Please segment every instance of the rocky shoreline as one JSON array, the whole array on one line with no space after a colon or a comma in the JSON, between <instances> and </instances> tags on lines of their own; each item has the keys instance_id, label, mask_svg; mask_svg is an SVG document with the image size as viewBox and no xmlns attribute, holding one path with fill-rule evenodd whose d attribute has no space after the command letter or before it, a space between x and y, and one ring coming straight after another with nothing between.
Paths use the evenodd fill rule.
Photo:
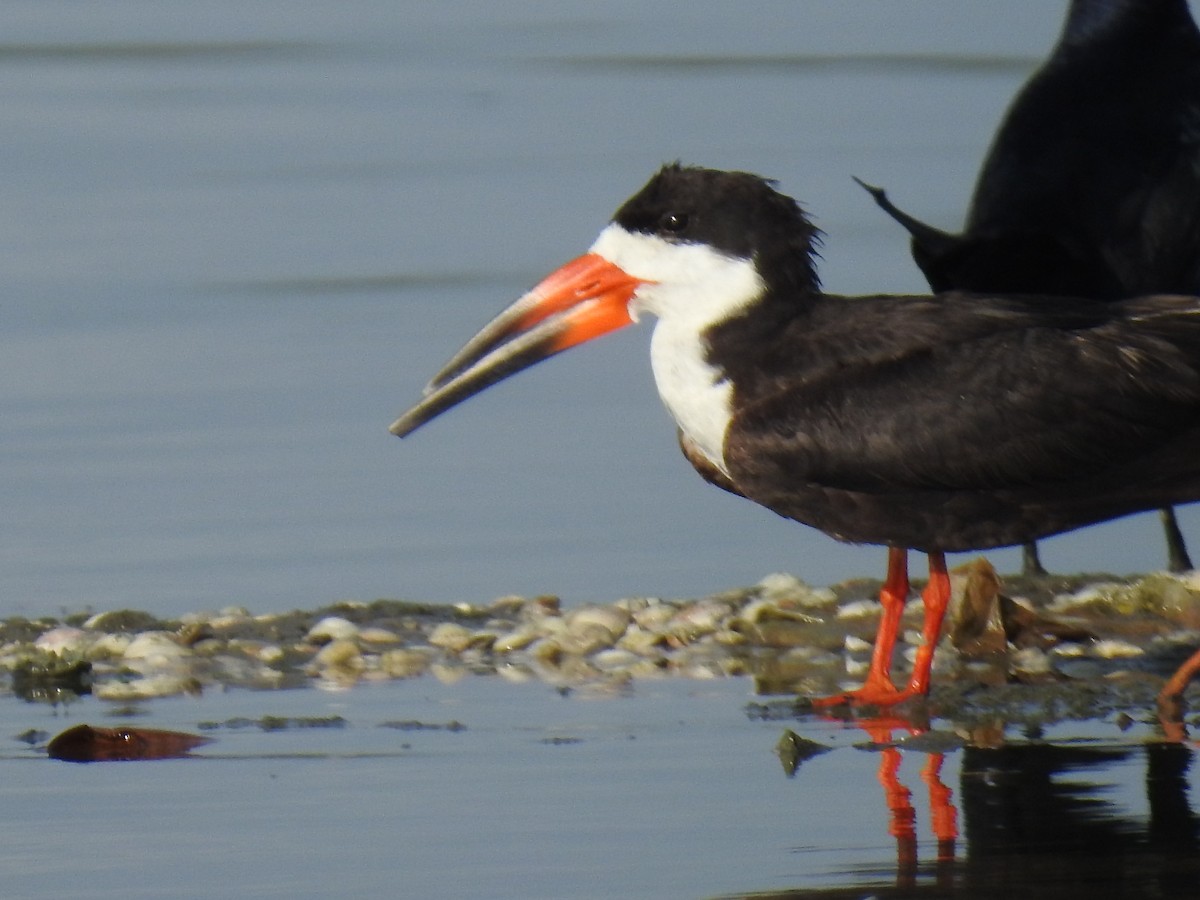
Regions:
<instances>
[{"instance_id":1,"label":"rocky shoreline","mask_svg":"<svg viewBox=\"0 0 1200 900\"><path fill-rule=\"evenodd\" d=\"M0 689L36 702L67 702L82 694L124 704L223 686L256 689L339 687L403 678L432 677L449 681L469 675L496 675L516 681L540 680L559 689L622 692L641 679L749 677L764 701L754 714L774 718L805 713L807 706L794 698L834 693L864 673L878 616L877 582L862 580L817 589L790 575L772 575L753 586L690 599L625 598L606 604L568 605L553 597L503 597L481 604L436 605L393 600L339 603L319 610L256 615L241 607L167 620L130 610L31 620L12 618L0 624ZM999 580L986 563L978 562L956 573L950 623L936 662L930 712L972 719L1002 716L1007 722L1150 715L1162 678L1200 642L1200 576L1157 574L1128 578L1091 575ZM903 671L919 640L920 601L913 599L906 613Z\"/></svg>"}]
</instances>

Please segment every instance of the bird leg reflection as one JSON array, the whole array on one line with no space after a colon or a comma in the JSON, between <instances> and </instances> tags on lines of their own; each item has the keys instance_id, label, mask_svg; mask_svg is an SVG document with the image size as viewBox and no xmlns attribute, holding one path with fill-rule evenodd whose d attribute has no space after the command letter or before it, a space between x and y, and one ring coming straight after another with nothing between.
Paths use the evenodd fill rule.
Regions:
<instances>
[{"instance_id":1,"label":"bird leg reflection","mask_svg":"<svg viewBox=\"0 0 1200 900\"><path fill-rule=\"evenodd\" d=\"M889 812L889 833L897 841L897 886L909 888L916 886L918 846L916 834L916 814L911 799L911 792L898 778L903 756L891 738L893 729L900 726L914 735L922 731L895 719L876 719L857 722L881 748L881 759L878 776ZM941 781L940 774L943 758L942 753L931 753L920 775L928 787L931 816L931 829L937 841L937 860L939 867L939 880L946 864L953 862L957 836L957 812L952 803L952 790Z\"/></svg>"}]
</instances>

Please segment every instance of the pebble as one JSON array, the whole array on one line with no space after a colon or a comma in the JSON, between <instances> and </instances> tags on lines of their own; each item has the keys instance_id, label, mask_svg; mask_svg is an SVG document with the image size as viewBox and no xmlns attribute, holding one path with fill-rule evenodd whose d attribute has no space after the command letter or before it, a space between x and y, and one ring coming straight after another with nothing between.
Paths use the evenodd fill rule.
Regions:
<instances>
[{"instance_id":1,"label":"pebble","mask_svg":"<svg viewBox=\"0 0 1200 900\"><path fill-rule=\"evenodd\" d=\"M34 643L35 648L49 653L53 653L61 656L70 653L80 653L89 642L87 632L78 628L67 626L60 626L43 633Z\"/></svg>"},{"instance_id":2,"label":"pebble","mask_svg":"<svg viewBox=\"0 0 1200 900\"><path fill-rule=\"evenodd\" d=\"M1096 641L1092 647L1092 655L1101 658L1129 658L1143 655L1145 651L1141 648L1127 641L1112 639Z\"/></svg>"},{"instance_id":3,"label":"pebble","mask_svg":"<svg viewBox=\"0 0 1200 900\"><path fill-rule=\"evenodd\" d=\"M359 634L359 627L343 617L327 617L322 619L309 630L305 638L309 643L320 644L326 644L332 641L351 639Z\"/></svg>"},{"instance_id":4,"label":"pebble","mask_svg":"<svg viewBox=\"0 0 1200 900\"><path fill-rule=\"evenodd\" d=\"M122 654L123 660L144 662L154 665L166 665L192 654L191 650L180 645L171 633L156 631L148 631L133 637Z\"/></svg>"},{"instance_id":5,"label":"pebble","mask_svg":"<svg viewBox=\"0 0 1200 900\"><path fill-rule=\"evenodd\" d=\"M602 671L611 672L629 668L641 661L641 657L637 654L627 650L619 649L606 649L595 654L591 660L592 664Z\"/></svg>"},{"instance_id":6,"label":"pebble","mask_svg":"<svg viewBox=\"0 0 1200 900\"><path fill-rule=\"evenodd\" d=\"M567 652L585 656L600 650L612 647L624 633L631 620L628 612L618 607L587 606L569 613L565 618L565 630L558 638L560 646Z\"/></svg>"},{"instance_id":7,"label":"pebble","mask_svg":"<svg viewBox=\"0 0 1200 900\"><path fill-rule=\"evenodd\" d=\"M838 619L863 618L878 616L881 610L880 604L874 599L861 600L841 605L838 609L836 615Z\"/></svg>"},{"instance_id":8,"label":"pebble","mask_svg":"<svg viewBox=\"0 0 1200 900\"><path fill-rule=\"evenodd\" d=\"M338 682L352 682L357 680L367 667L362 653L355 642L349 639L336 639L325 645L315 656L311 667L317 675Z\"/></svg>"},{"instance_id":9,"label":"pebble","mask_svg":"<svg viewBox=\"0 0 1200 900\"><path fill-rule=\"evenodd\" d=\"M453 652L461 652L472 645L473 633L464 626L453 623L444 623L435 627L427 638L428 644Z\"/></svg>"},{"instance_id":10,"label":"pebble","mask_svg":"<svg viewBox=\"0 0 1200 900\"><path fill-rule=\"evenodd\" d=\"M531 626L524 626L508 632L499 634L493 643L493 651L500 654L506 654L521 650L527 647L540 637L539 630Z\"/></svg>"},{"instance_id":11,"label":"pebble","mask_svg":"<svg viewBox=\"0 0 1200 900\"><path fill-rule=\"evenodd\" d=\"M731 613L732 607L727 603L708 600L702 600L678 609L665 623L664 630L669 636L683 643L691 642L704 635L713 633Z\"/></svg>"},{"instance_id":12,"label":"pebble","mask_svg":"<svg viewBox=\"0 0 1200 900\"><path fill-rule=\"evenodd\" d=\"M431 653L418 649L395 649L386 651L380 655L380 669L392 678L408 678L424 674L431 664Z\"/></svg>"},{"instance_id":13,"label":"pebble","mask_svg":"<svg viewBox=\"0 0 1200 900\"><path fill-rule=\"evenodd\" d=\"M400 636L394 632L384 628L376 627L366 627L359 630L357 635L360 642L373 645L396 644L401 642Z\"/></svg>"},{"instance_id":14,"label":"pebble","mask_svg":"<svg viewBox=\"0 0 1200 900\"><path fill-rule=\"evenodd\" d=\"M829 609L836 605L837 599L836 593L831 588L815 588L793 575L785 573L773 573L762 579L757 586L761 599L779 608L793 607L811 610L822 610Z\"/></svg>"},{"instance_id":15,"label":"pebble","mask_svg":"<svg viewBox=\"0 0 1200 900\"><path fill-rule=\"evenodd\" d=\"M127 649L133 641L133 637L126 634L104 634L96 638L91 644L87 651L87 657L94 661L109 659L117 659L123 657Z\"/></svg>"},{"instance_id":16,"label":"pebble","mask_svg":"<svg viewBox=\"0 0 1200 900\"><path fill-rule=\"evenodd\" d=\"M846 635L844 642L844 647L847 652L856 653L870 653L873 648L873 643L853 635Z\"/></svg>"},{"instance_id":17,"label":"pebble","mask_svg":"<svg viewBox=\"0 0 1200 900\"><path fill-rule=\"evenodd\" d=\"M667 638L659 632L645 628L635 623L628 628L617 643L618 648L629 650L640 657L659 656L668 643Z\"/></svg>"},{"instance_id":18,"label":"pebble","mask_svg":"<svg viewBox=\"0 0 1200 900\"><path fill-rule=\"evenodd\" d=\"M1054 647L1052 652L1057 656L1071 658L1083 657L1086 653L1086 649L1083 645L1073 642L1065 642Z\"/></svg>"},{"instance_id":19,"label":"pebble","mask_svg":"<svg viewBox=\"0 0 1200 900\"><path fill-rule=\"evenodd\" d=\"M160 628L160 623L156 618L147 613L134 610L117 610L95 614L87 619L82 626L85 630L104 632L121 632L131 633Z\"/></svg>"},{"instance_id":20,"label":"pebble","mask_svg":"<svg viewBox=\"0 0 1200 900\"><path fill-rule=\"evenodd\" d=\"M1050 657L1039 648L1027 647L1013 652L1010 657L1010 665L1013 671L1027 675L1048 675L1051 671Z\"/></svg>"},{"instance_id":21,"label":"pebble","mask_svg":"<svg viewBox=\"0 0 1200 900\"><path fill-rule=\"evenodd\" d=\"M125 701L171 696L187 693L198 693L200 689L199 683L195 678L181 674L160 674L137 679L132 681L111 681L93 688L93 694L102 700Z\"/></svg>"}]
</instances>

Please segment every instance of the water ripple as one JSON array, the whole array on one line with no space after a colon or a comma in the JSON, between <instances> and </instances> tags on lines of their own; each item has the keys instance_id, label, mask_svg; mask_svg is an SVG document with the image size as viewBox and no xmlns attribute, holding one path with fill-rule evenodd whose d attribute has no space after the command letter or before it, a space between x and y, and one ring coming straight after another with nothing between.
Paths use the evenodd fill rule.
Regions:
<instances>
[{"instance_id":1,"label":"water ripple","mask_svg":"<svg viewBox=\"0 0 1200 900\"><path fill-rule=\"evenodd\" d=\"M904 72L927 73L946 72L1025 73L1037 65L1037 60L1028 57L939 54L847 54L825 55L802 54L766 55L646 55L624 55L544 57L536 61L571 68L622 71L716 71L739 70L762 71L804 71L817 70L867 72Z\"/></svg>"}]
</instances>

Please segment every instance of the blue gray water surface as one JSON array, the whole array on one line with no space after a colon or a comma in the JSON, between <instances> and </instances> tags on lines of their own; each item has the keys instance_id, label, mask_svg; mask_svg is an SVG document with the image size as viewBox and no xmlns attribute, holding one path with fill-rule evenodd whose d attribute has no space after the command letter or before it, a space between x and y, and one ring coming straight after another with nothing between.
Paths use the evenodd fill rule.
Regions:
<instances>
[{"instance_id":1,"label":"blue gray water surface","mask_svg":"<svg viewBox=\"0 0 1200 900\"><path fill-rule=\"evenodd\" d=\"M851 181L852 174L887 185L898 202L944 227L958 226L981 155L1007 99L1056 37L1062 5L1035 0L988 5L935 2L618 3L242 4L202 0L185 8L136 2L6 4L0 14L0 84L4 317L0 343L0 546L5 614L137 606L161 615L240 604L262 612L379 596L478 601L506 593L557 592L569 603L639 594L691 597L787 569L818 585L883 570L881 550L846 546L707 487L679 456L649 375L646 328L632 329L548 363L480 397L403 443L385 431L430 375L478 326L545 272L586 248L616 206L667 159L763 172L804 202L826 233L821 268L827 290L848 293L921 291L923 284L895 228ZM1163 564L1155 520L1144 516L1046 542L1047 563L1058 570L1148 571ZM1185 509L1184 530L1200 536L1200 517ZM1002 570L1016 565L1011 552L993 555Z\"/></svg>"},{"instance_id":2,"label":"blue gray water surface","mask_svg":"<svg viewBox=\"0 0 1200 900\"><path fill-rule=\"evenodd\" d=\"M339 691L215 692L110 713L88 698L56 711L7 698L0 702L0 722L53 731L81 720L199 731L216 739L185 760L80 764L57 762L7 736L0 747L4 813L0 818L0 858L6 898L324 897L529 898L921 897L1007 898L1024 894L1060 900L1190 896L1200 872L1200 822L1191 807L1198 783L1191 749L1154 742L1154 728L1142 722L1072 722L1032 731L1013 730L1004 749L965 748L946 722L890 759L862 730L832 722L764 718L756 713L748 679L641 681L625 694L561 694L542 684L471 676L447 684L430 677ZM774 750L787 727L826 748L788 776ZM934 785L947 789L959 840L939 853L931 799ZM895 763L897 793L886 794L878 775ZM894 833L906 821L915 839L904 851ZM300 727L298 720L338 720L339 727ZM926 773L943 752L936 781Z\"/></svg>"},{"instance_id":3,"label":"blue gray water surface","mask_svg":"<svg viewBox=\"0 0 1200 900\"><path fill-rule=\"evenodd\" d=\"M0 607L5 616L135 607L163 616L236 604L261 612L379 597L482 602L503 593L557 593L569 604L636 594L694 597L786 569L817 585L883 571L881 549L847 547L705 486L681 459L649 378L646 329L628 331L549 363L483 395L403 443L385 429L474 328L548 270L586 248L614 208L666 160L762 172L805 203L826 235L820 264L827 290L843 293L922 291L901 237L850 178L886 184L897 202L935 224L958 227L981 155L1007 100L1055 38L1064 4L1033 0L986 4L943 0L766 0L750 4L620 2L282 3L13 0L0 7L0 267L5 291L0 346ZM853 749L865 736L822 723L791 724L836 747L786 779L772 751L783 725L747 718L748 682L666 682L595 702L495 680L445 686L429 680L348 692L230 693L152 703L145 725L188 728L233 716L346 714L343 731L223 734L195 760L89 766L50 763L10 735L115 719L88 698L64 710L0 699L4 809L0 840L5 897L700 897L798 889L792 896L881 896L897 879L895 841L888 835L876 753ZM1164 834L1146 799L1143 731L1101 724L1048 737L1099 743L1080 817L1099 809L1135 849ZM1045 561L1058 571L1157 569L1164 557L1155 519L1147 515L1045 542ZM921 884L937 882L915 751L906 776L922 823ZM404 734L377 726L392 718L462 719L468 731ZM965 767L962 753L947 754L942 777L957 793ZM1185 816L1167 833L1195 856L1194 822ZM1184 532L1200 541L1200 516L1185 509ZM1171 781L1184 804L1195 774ZM1009 551L992 556L1001 571L1017 564Z\"/></svg>"}]
</instances>

